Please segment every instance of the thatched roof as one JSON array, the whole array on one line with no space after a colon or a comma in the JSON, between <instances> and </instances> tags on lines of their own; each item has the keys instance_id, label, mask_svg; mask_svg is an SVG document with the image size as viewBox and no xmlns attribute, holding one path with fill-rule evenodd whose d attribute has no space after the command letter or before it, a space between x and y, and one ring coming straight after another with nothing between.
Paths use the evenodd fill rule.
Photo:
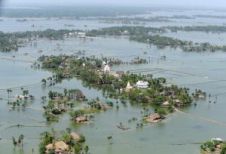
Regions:
<instances>
[{"instance_id":1,"label":"thatched roof","mask_svg":"<svg viewBox=\"0 0 226 154\"><path fill-rule=\"evenodd\" d=\"M161 120L161 116L157 113L152 113L154 114L150 114L146 119L147 122L159 122Z\"/></svg>"},{"instance_id":2,"label":"thatched roof","mask_svg":"<svg viewBox=\"0 0 226 154\"><path fill-rule=\"evenodd\" d=\"M58 152L63 152L68 151L69 147L65 142L61 141L58 141L53 144L48 144L46 147L46 153L47 153L51 150L55 150L53 151L60 153Z\"/></svg>"},{"instance_id":3,"label":"thatched roof","mask_svg":"<svg viewBox=\"0 0 226 154\"><path fill-rule=\"evenodd\" d=\"M164 106L169 106L170 105L169 101L166 101L161 104Z\"/></svg>"},{"instance_id":4,"label":"thatched roof","mask_svg":"<svg viewBox=\"0 0 226 154\"><path fill-rule=\"evenodd\" d=\"M87 120L89 119L85 116L78 116L80 117L76 117L75 120L77 123L81 123L89 121Z\"/></svg>"},{"instance_id":5,"label":"thatched roof","mask_svg":"<svg viewBox=\"0 0 226 154\"><path fill-rule=\"evenodd\" d=\"M78 141L80 140L80 135L74 132L73 132L70 134L73 140Z\"/></svg>"}]
</instances>

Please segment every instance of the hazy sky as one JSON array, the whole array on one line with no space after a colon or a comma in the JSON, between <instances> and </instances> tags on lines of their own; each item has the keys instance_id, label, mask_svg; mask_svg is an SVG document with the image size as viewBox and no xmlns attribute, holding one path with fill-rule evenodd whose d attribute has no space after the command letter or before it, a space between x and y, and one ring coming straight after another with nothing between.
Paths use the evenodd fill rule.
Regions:
<instances>
[{"instance_id":1,"label":"hazy sky","mask_svg":"<svg viewBox=\"0 0 226 154\"><path fill-rule=\"evenodd\" d=\"M87 5L85 4L94 5L101 5L99 4L108 5L124 5L147 6L172 6L181 6L200 7L225 7L226 9L226 0L5 0L5 5L6 5L11 7L20 5L25 4L29 5L36 4L44 5L48 4L53 5L53 4L58 5L72 5L80 4Z\"/></svg>"}]
</instances>

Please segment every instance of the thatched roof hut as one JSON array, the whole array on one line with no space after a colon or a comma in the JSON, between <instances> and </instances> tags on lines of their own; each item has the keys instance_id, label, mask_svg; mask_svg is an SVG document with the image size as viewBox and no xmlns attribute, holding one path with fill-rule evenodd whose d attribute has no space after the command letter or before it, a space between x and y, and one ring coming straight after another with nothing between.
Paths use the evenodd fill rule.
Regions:
<instances>
[{"instance_id":1,"label":"thatched roof hut","mask_svg":"<svg viewBox=\"0 0 226 154\"><path fill-rule=\"evenodd\" d=\"M53 144L48 144L46 147L46 153L48 153L52 150L54 150L56 154L62 154L67 153L68 149L69 151L69 146L64 142L62 141L58 141Z\"/></svg>"},{"instance_id":2,"label":"thatched roof hut","mask_svg":"<svg viewBox=\"0 0 226 154\"><path fill-rule=\"evenodd\" d=\"M147 117L144 119L148 122L153 123L158 122L162 119L161 115L157 113L152 113L154 114L151 114Z\"/></svg>"},{"instance_id":3,"label":"thatched roof hut","mask_svg":"<svg viewBox=\"0 0 226 154\"><path fill-rule=\"evenodd\" d=\"M69 135L73 138L72 139L78 142L81 138L80 135L74 132L73 132Z\"/></svg>"},{"instance_id":4,"label":"thatched roof hut","mask_svg":"<svg viewBox=\"0 0 226 154\"><path fill-rule=\"evenodd\" d=\"M75 120L76 123L84 123L88 121L88 120L87 116L78 116L80 117L76 117Z\"/></svg>"}]
</instances>

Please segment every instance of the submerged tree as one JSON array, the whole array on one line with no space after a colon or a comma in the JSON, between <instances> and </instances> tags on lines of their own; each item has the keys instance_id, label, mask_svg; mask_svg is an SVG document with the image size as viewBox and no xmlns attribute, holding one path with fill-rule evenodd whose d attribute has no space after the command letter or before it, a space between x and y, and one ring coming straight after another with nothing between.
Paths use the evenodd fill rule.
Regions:
<instances>
[{"instance_id":1,"label":"submerged tree","mask_svg":"<svg viewBox=\"0 0 226 154\"><path fill-rule=\"evenodd\" d=\"M8 101L11 93L12 93L12 89L7 89L8 99Z\"/></svg>"}]
</instances>

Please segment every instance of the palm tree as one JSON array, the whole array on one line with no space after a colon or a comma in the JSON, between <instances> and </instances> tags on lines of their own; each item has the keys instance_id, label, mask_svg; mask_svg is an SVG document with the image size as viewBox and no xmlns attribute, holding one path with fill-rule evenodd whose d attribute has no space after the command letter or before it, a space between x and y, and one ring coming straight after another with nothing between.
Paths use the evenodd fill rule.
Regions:
<instances>
[{"instance_id":1,"label":"palm tree","mask_svg":"<svg viewBox=\"0 0 226 154\"><path fill-rule=\"evenodd\" d=\"M12 137L12 139L14 147L17 145L17 141L16 141L15 137Z\"/></svg>"},{"instance_id":2,"label":"palm tree","mask_svg":"<svg viewBox=\"0 0 226 154\"><path fill-rule=\"evenodd\" d=\"M12 93L12 89L7 89L8 97L8 99L9 101L10 93Z\"/></svg>"},{"instance_id":3,"label":"palm tree","mask_svg":"<svg viewBox=\"0 0 226 154\"><path fill-rule=\"evenodd\" d=\"M64 89L64 96L67 96L68 92L68 90L66 89Z\"/></svg>"},{"instance_id":4,"label":"palm tree","mask_svg":"<svg viewBox=\"0 0 226 154\"><path fill-rule=\"evenodd\" d=\"M24 135L22 134L19 136L18 143L19 144L23 147L23 143Z\"/></svg>"},{"instance_id":5,"label":"palm tree","mask_svg":"<svg viewBox=\"0 0 226 154\"><path fill-rule=\"evenodd\" d=\"M50 86L54 85L53 84L53 79L54 78L50 77L48 79L50 82Z\"/></svg>"},{"instance_id":6,"label":"palm tree","mask_svg":"<svg viewBox=\"0 0 226 154\"><path fill-rule=\"evenodd\" d=\"M47 83L46 79L42 79L42 81L41 81L43 85L46 85L46 81Z\"/></svg>"},{"instance_id":7,"label":"palm tree","mask_svg":"<svg viewBox=\"0 0 226 154\"><path fill-rule=\"evenodd\" d=\"M84 149L85 153L86 154L88 154L89 149L90 148L86 145Z\"/></svg>"},{"instance_id":8,"label":"palm tree","mask_svg":"<svg viewBox=\"0 0 226 154\"><path fill-rule=\"evenodd\" d=\"M23 90L23 95L26 96L29 94L29 90Z\"/></svg>"}]
</instances>

